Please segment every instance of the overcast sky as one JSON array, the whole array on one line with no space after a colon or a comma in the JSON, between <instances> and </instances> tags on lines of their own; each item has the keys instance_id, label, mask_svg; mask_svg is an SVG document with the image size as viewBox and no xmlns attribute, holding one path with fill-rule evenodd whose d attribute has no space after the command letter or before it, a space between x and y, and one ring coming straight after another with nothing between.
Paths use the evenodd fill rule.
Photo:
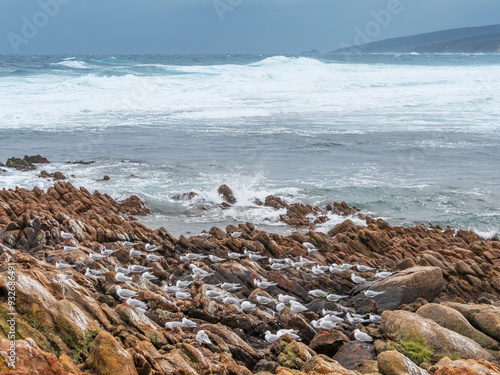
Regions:
<instances>
[{"instance_id":1,"label":"overcast sky","mask_svg":"<svg viewBox=\"0 0 500 375\"><path fill-rule=\"evenodd\" d=\"M356 38L372 41L401 36L461 27L500 24L500 0L270 0L0 0L0 54L20 53L27 54L154 54L209 53L294 53L316 49L325 52L337 49L346 44L355 44ZM359 37L360 30L366 37Z\"/></svg>"}]
</instances>

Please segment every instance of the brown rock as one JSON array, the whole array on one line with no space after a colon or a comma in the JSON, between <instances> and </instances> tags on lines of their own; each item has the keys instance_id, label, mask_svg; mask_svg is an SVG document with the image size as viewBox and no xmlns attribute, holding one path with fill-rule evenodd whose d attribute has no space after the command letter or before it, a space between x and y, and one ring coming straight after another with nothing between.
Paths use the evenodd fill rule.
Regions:
<instances>
[{"instance_id":1,"label":"brown rock","mask_svg":"<svg viewBox=\"0 0 500 375\"><path fill-rule=\"evenodd\" d=\"M350 340L346 335L339 331L333 329L325 333L318 333L314 338L308 346L318 354L324 354L332 358L344 344Z\"/></svg>"},{"instance_id":2,"label":"brown rock","mask_svg":"<svg viewBox=\"0 0 500 375\"><path fill-rule=\"evenodd\" d=\"M90 354L84 365L97 375L114 375L119 374L138 375L134 363L132 355L122 347L120 343L109 333L102 330L95 339L90 348Z\"/></svg>"},{"instance_id":3,"label":"brown rock","mask_svg":"<svg viewBox=\"0 0 500 375\"><path fill-rule=\"evenodd\" d=\"M50 163L49 160L44 157L43 157L40 155L31 156L25 155L24 158L25 161L32 164L45 164Z\"/></svg>"},{"instance_id":4,"label":"brown rock","mask_svg":"<svg viewBox=\"0 0 500 375\"><path fill-rule=\"evenodd\" d=\"M500 374L500 367L496 364L483 360L476 361L474 360L464 360L460 359L452 362L446 365L439 368L435 373L435 375L473 375Z\"/></svg>"},{"instance_id":5,"label":"brown rock","mask_svg":"<svg viewBox=\"0 0 500 375\"><path fill-rule=\"evenodd\" d=\"M303 371L310 374L347 375L357 375L356 371L351 371L342 367L339 363L324 355L316 355L303 364Z\"/></svg>"},{"instance_id":6,"label":"brown rock","mask_svg":"<svg viewBox=\"0 0 500 375\"><path fill-rule=\"evenodd\" d=\"M378 355L377 360L379 370L382 374L387 375L398 375L402 374L423 375L430 375L427 371L419 367L408 358L402 354L394 350L389 351L385 351Z\"/></svg>"},{"instance_id":7,"label":"brown rock","mask_svg":"<svg viewBox=\"0 0 500 375\"><path fill-rule=\"evenodd\" d=\"M219 195L221 195L226 202L232 204L236 203L236 199L233 194L232 190L226 185L224 184L219 187L218 190Z\"/></svg>"},{"instance_id":8,"label":"brown rock","mask_svg":"<svg viewBox=\"0 0 500 375\"><path fill-rule=\"evenodd\" d=\"M342 346L332 359L336 360L343 367L351 370L355 368L356 365L363 360L376 360L376 355L374 345L365 343L361 347L359 342L355 341L350 341Z\"/></svg>"}]
</instances>

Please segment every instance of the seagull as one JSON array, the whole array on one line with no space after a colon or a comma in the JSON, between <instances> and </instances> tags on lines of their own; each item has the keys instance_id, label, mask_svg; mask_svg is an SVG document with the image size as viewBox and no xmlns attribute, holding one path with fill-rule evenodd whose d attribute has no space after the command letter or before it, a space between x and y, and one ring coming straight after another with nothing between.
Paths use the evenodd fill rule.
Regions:
<instances>
[{"instance_id":1,"label":"seagull","mask_svg":"<svg viewBox=\"0 0 500 375\"><path fill-rule=\"evenodd\" d=\"M276 262L271 264L270 268L274 270L281 270L289 266L287 265L289 264L278 263Z\"/></svg>"},{"instance_id":2,"label":"seagull","mask_svg":"<svg viewBox=\"0 0 500 375\"><path fill-rule=\"evenodd\" d=\"M127 298L125 302L126 304L131 305L144 310L147 310L147 304L139 300L132 298Z\"/></svg>"},{"instance_id":3,"label":"seagull","mask_svg":"<svg viewBox=\"0 0 500 375\"><path fill-rule=\"evenodd\" d=\"M343 271L343 269L339 266L337 264L333 264L329 267L329 271L332 273L338 273Z\"/></svg>"},{"instance_id":4,"label":"seagull","mask_svg":"<svg viewBox=\"0 0 500 375\"><path fill-rule=\"evenodd\" d=\"M296 297L290 296L288 295L278 294L278 301L286 304L290 303L291 300L295 301L296 299Z\"/></svg>"},{"instance_id":5,"label":"seagull","mask_svg":"<svg viewBox=\"0 0 500 375\"><path fill-rule=\"evenodd\" d=\"M65 270L67 269L76 267L76 265L72 265L60 262L61 261L57 261L55 265L58 270Z\"/></svg>"},{"instance_id":6,"label":"seagull","mask_svg":"<svg viewBox=\"0 0 500 375\"><path fill-rule=\"evenodd\" d=\"M248 301L245 301L241 303L241 307L244 312L248 312L254 310L256 307L256 305Z\"/></svg>"},{"instance_id":7,"label":"seagull","mask_svg":"<svg viewBox=\"0 0 500 375\"><path fill-rule=\"evenodd\" d=\"M322 290L316 289L318 290L312 290L308 292L308 295L310 295L316 298L324 297L327 296L328 293Z\"/></svg>"},{"instance_id":8,"label":"seagull","mask_svg":"<svg viewBox=\"0 0 500 375\"><path fill-rule=\"evenodd\" d=\"M102 249L101 250L101 255L105 256L109 256L113 254L115 252L119 250L113 250L104 248Z\"/></svg>"},{"instance_id":9,"label":"seagull","mask_svg":"<svg viewBox=\"0 0 500 375\"><path fill-rule=\"evenodd\" d=\"M342 270L347 270L355 266L356 265L344 263L339 266Z\"/></svg>"},{"instance_id":10,"label":"seagull","mask_svg":"<svg viewBox=\"0 0 500 375\"><path fill-rule=\"evenodd\" d=\"M107 257L106 256L106 255L90 253L89 256L89 257L92 261L97 260L103 258Z\"/></svg>"},{"instance_id":11,"label":"seagull","mask_svg":"<svg viewBox=\"0 0 500 375\"><path fill-rule=\"evenodd\" d=\"M181 323L187 328L193 328L197 326L197 323L191 320L186 318L182 318L182 319Z\"/></svg>"},{"instance_id":12,"label":"seagull","mask_svg":"<svg viewBox=\"0 0 500 375\"><path fill-rule=\"evenodd\" d=\"M242 237L240 236L244 233L240 232L232 232L231 235L232 238L237 238Z\"/></svg>"},{"instance_id":13,"label":"seagull","mask_svg":"<svg viewBox=\"0 0 500 375\"><path fill-rule=\"evenodd\" d=\"M131 257L135 257L143 255L143 252L135 250L132 247L129 252L129 256Z\"/></svg>"},{"instance_id":14,"label":"seagull","mask_svg":"<svg viewBox=\"0 0 500 375\"><path fill-rule=\"evenodd\" d=\"M332 315L342 315L343 313L341 310L340 312L338 311L328 310L324 308L322 310L322 314L323 316Z\"/></svg>"},{"instance_id":15,"label":"seagull","mask_svg":"<svg viewBox=\"0 0 500 375\"><path fill-rule=\"evenodd\" d=\"M200 345L207 344L212 344L210 340L204 330L200 330L196 335L196 340Z\"/></svg>"},{"instance_id":16,"label":"seagull","mask_svg":"<svg viewBox=\"0 0 500 375\"><path fill-rule=\"evenodd\" d=\"M222 292L215 290L207 290L206 293L207 297L212 298L221 298L226 296L227 295L226 292Z\"/></svg>"},{"instance_id":17,"label":"seagull","mask_svg":"<svg viewBox=\"0 0 500 375\"><path fill-rule=\"evenodd\" d=\"M208 255L210 261L214 263L222 262L226 260L224 259L210 254L209 257Z\"/></svg>"},{"instance_id":18,"label":"seagull","mask_svg":"<svg viewBox=\"0 0 500 375\"><path fill-rule=\"evenodd\" d=\"M292 329L281 329L276 332L276 336L277 335L280 337L286 334L287 334L296 339L300 341L300 337L297 335L299 332L298 330Z\"/></svg>"},{"instance_id":19,"label":"seagull","mask_svg":"<svg viewBox=\"0 0 500 375\"><path fill-rule=\"evenodd\" d=\"M242 287L240 283L229 283L225 282L225 283L220 284L221 289L228 291L234 291L241 288Z\"/></svg>"},{"instance_id":20,"label":"seagull","mask_svg":"<svg viewBox=\"0 0 500 375\"><path fill-rule=\"evenodd\" d=\"M282 311L280 310L282 310L287 306L283 303L278 303L275 308L276 308L276 310L278 313Z\"/></svg>"},{"instance_id":21,"label":"seagull","mask_svg":"<svg viewBox=\"0 0 500 375\"><path fill-rule=\"evenodd\" d=\"M375 275L376 278L384 278L389 276L392 275L392 272L377 272Z\"/></svg>"},{"instance_id":22,"label":"seagull","mask_svg":"<svg viewBox=\"0 0 500 375\"><path fill-rule=\"evenodd\" d=\"M64 246L63 249L66 252L71 252L76 250L80 248L78 247L68 246Z\"/></svg>"},{"instance_id":23,"label":"seagull","mask_svg":"<svg viewBox=\"0 0 500 375\"><path fill-rule=\"evenodd\" d=\"M199 234L201 235L200 236L205 239L211 238L212 236L212 235L208 233L203 232Z\"/></svg>"},{"instance_id":24,"label":"seagull","mask_svg":"<svg viewBox=\"0 0 500 375\"><path fill-rule=\"evenodd\" d=\"M190 286L193 282L194 281L182 280L177 280L176 282L176 286L182 288L186 288Z\"/></svg>"},{"instance_id":25,"label":"seagull","mask_svg":"<svg viewBox=\"0 0 500 375\"><path fill-rule=\"evenodd\" d=\"M286 260L287 259L273 258L269 258L268 261L270 264L281 263L285 262Z\"/></svg>"},{"instance_id":26,"label":"seagull","mask_svg":"<svg viewBox=\"0 0 500 375\"><path fill-rule=\"evenodd\" d=\"M147 254L146 257L148 260L149 261L153 262L158 260L162 258L164 258L164 256L160 256L152 254Z\"/></svg>"},{"instance_id":27,"label":"seagull","mask_svg":"<svg viewBox=\"0 0 500 375\"><path fill-rule=\"evenodd\" d=\"M313 266L311 271L313 271L311 272L317 276L323 275L326 272L324 271L320 268L316 266Z\"/></svg>"},{"instance_id":28,"label":"seagull","mask_svg":"<svg viewBox=\"0 0 500 375\"><path fill-rule=\"evenodd\" d=\"M122 244L124 247L131 248L139 244L137 243L136 243L125 241L126 242L122 242Z\"/></svg>"},{"instance_id":29,"label":"seagull","mask_svg":"<svg viewBox=\"0 0 500 375\"><path fill-rule=\"evenodd\" d=\"M264 296L258 295L257 294L256 299L259 304L266 305L276 301L275 299L266 297Z\"/></svg>"},{"instance_id":30,"label":"seagull","mask_svg":"<svg viewBox=\"0 0 500 375\"><path fill-rule=\"evenodd\" d=\"M351 279L354 283L358 283L356 284L362 283L366 281L367 280L361 277L356 276L354 273L351 273Z\"/></svg>"},{"instance_id":31,"label":"seagull","mask_svg":"<svg viewBox=\"0 0 500 375\"><path fill-rule=\"evenodd\" d=\"M362 291L367 298L373 298L381 294L385 293L385 291L378 292L369 290L365 290L367 291Z\"/></svg>"},{"instance_id":32,"label":"seagull","mask_svg":"<svg viewBox=\"0 0 500 375\"><path fill-rule=\"evenodd\" d=\"M269 343L273 343L278 340L280 336L276 335L278 334L273 334L269 331L266 331L265 334L265 340L269 342Z\"/></svg>"},{"instance_id":33,"label":"seagull","mask_svg":"<svg viewBox=\"0 0 500 375\"><path fill-rule=\"evenodd\" d=\"M315 248L316 249L307 249L308 254L312 254L311 255L319 251L319 250Z\"/></svg>"},{"instance_id":34,"label":"seagull","mask_svg":"<svg viewBox=\"0 0 500 375\"><path fill-rule=\"evenodd\" d=\"M373 338L367 334L363 332L362 333L359 329L355 329L354 332L354 336L357 341L360 341L360 346L364 345L363 344L363 342L369 342L373 341Z\"/></svg>"},{"instance_id":35,"label":"seagull","mask_svg":"<svg viewBox=\"0 0 500 375\"><path fill-rule=\"evenodd\" d=\"M253 254L255 253L250 253L248 254L249 258L249 259L254 260L259 260L266 259L267 257L263 255Z\"/></svg>"},{"instance_id":36,"label":"seagull","mask_svg":"<svg viewBox=\"0 0 500 375\"><path fill-rule=\"evenodd\" d=\"M290 307L291 311L296 312L296 313L303 312L308 310L305 306L296 301L292 300L291 302L290 300Z\"/></svg>"},{"instance_id":37,"label":"seagull","mask_svg":"<svg viewBox=\"0 0 500 375\"><path fill-rule=\"evenodd\" d=\"M183 300L186 300L191 298L191 294L186 292L179 291L175 293L176 298Z\"/></svg>"},{"instance_id":38,"label":"seagull","mask_svg":"<svg viewBox=\"0 0 500 375\"><path fill-rule=\"evenodd\" d=\"M312 261L310 260L301 256L300 255L299 260L302 264L303 265L315 264L318 262Z\"/></svg>"},{"instance_id":39,"label":"seagull","mask_svg":"<svg viewBox=\"0 0 500 375\"><path fill-rule=\"evenodd\" d=\"M329 321L333 323L339 323L344 321L344 319L337 316L333 314L331 314L324 316L323 320Z\"/></svg>"},{"instance_id":40,"label":"seagull","mask_svg":"<svg viewBox=\"0 0 500 375\"><path fill-rule=\"evenodd\" d=\"M306 249L310 250L309 249L313 250L317 248L311 243L309 242L305 242L302 245L307 248Z\"/></svg>"},{"instance_id":41,"label":"seagull","mask_svg":"<svg viewBox=\"0 0 500 375\"><path fill-rule=\"evenodd\" d=\"M128 268L128 272L134 272L139 273L144 271L153 269L153 267L146 267L139 265L129 265Z\"/></svg>"},{"instance_id":42,"label":"seagull","mask_svg":"<svg viewBox=\"0 0 500 375\"><path fill-rule=\"evenodd\" d=\"M338 323L339 322L333 322L324 318L323 318L318 321L319 325L319 327L323 330L329 330L337 327Z\"/></svg>"},{"instance_id":43,"label":"seagull","mask_svg":"<svg viewBox=\"0 0 500 375\"><path fill-rule=\"evenodd\" d=\"M132 277L127 276L123 273L119 272L120 273L116 273L115 278L116 281L123 282L130 282L132 281Z\"/></svg>"},{"instance_id":44,"label":"seagull","mask_svg":"<svg viewBox=\"0 0 500 375\"><path fill-rule=\"evenodd\" d=\"M120 299L127 299L131 297L134 297L138 295L138 293L128 289L123 289L119 286L115 286L116 293Z\"/></svg>"},{"instance_id":45,"label":"seagull","mask_svg":"<svg viewBox=\"0 0 500 375\"><path fill-rule=\"evenodd\" d=\"M362 272L369 271L373 271L377 269L375 268L373 268L359 264L356 267L358 271Z\"/></svg>"},{"instance_id":46,"label":"seagull","mask_svg":"<svg viewBox=\"0 0 500 375\"><path fill-rule=\"evenodd\" d=\"M91 269L89 268L87 268L85 274L86 277L94 278L95 279L101 278L103 277L96 274L93 274Z\"/></svg>"},{"instance_id":47,"label":"seagull","mask_svg":"<svg viewBox=\"0 0 500 375\"><path fill-rule=\"evenodd\" d=\"M193 274L197 276L197 278L203 278L214 274L215 273L210 273L200 268L193 264L190 264L190 267L193 273Z\"/></svg>"},{"instance_id":48,"label":"seagull","mask_svg":"<svg viewBox=\"0 0 500 375\"><path fill-rule=\"evenodd\" d=\"M352 316L350 313L346 313L346 315L345 317L348 323L355 325L356 324L364 323L367 321L362 318L358 317L356 317Z\"/></svg>"},{"instance_id":49,"label":"seagull","mask_svg":"<svg viewBox=\"0 0 500 375\"><path fill-rule=\"evenodd\" d=\"M173 286L165 285L163 288L166 293L170 294L174 294L178 292L185 291L186 291L186 289L182 287L177 286Z\"/></svg>"},{"instance_id":50,"label":"seagull","mask_svg":"<svg viewBox=\"0 0 500 375\"><path fill-rule=\"evenodd\" d=\"M128 274L129 273L129 269L128 268L124 268L117 265L115 267L115 271L118 273Z\"/></svg>"},{"instance_id":51,"label":"seagull","mask_svg":"<svg viewBox=\"0 0 500 375\"><path fill-rule=\"evenodd\" d=\"M165 327L169 329L173 329L174 327L178 327L182 328L184 327L183 323L176 321L172 322L167 322L165 323Z\"/></svg>"},{"instance_id":52,"label":"seagull","mask_svg":"<svg viewBox=\"0 0 500 375\"><path fill-rule=\"evenodd\" d=\"M246 255L234 252L228 252L228 257L231 259L237 259L241 257L243 257Z\"/></svg>"},{"instance_id":53,"label":"seagull","mask_svg":"<svg viewBox=\"0 0 500 375\"><path fill-rule=\"evenodd\" d=\"M278 284L275 282L270 282L266 280L262 279L257 279L257 278L253 280L255 285L256 286L261 289L265 289L272 286L276 286Z\"/></svg>"},{"instance_id":54,"label":"seagull","mask_svg":"<svg viewBox=\"0 0 500 375\"><path fill-rule=\"evenodd\" d=\"M144 272L141 276L146 279L149 280L154 280L159 278L155 276L152 273L148 272Z\"/></svg>"},{"instance_id":55,"label":"seagull","mask_svg":"<svg viewBox=\"0 0 500 375\"><path fill-rule=\"evenodd\" d=\"M147 243L145 246L145 250L151 252L156 251L161 249L161 246L158 246Z\"/></svg>"},{"instance_id":56,"label":"seagull","mask_svg":"<svg viewBox=\"0 0 500 375\"><path fill-rule=\"evenodd\" d=\"M65 239L69 239L74 237L74 234L62 231L60 232L61 238Z\"/></svg>"},{"instance_id":57,"label":"seagull","mask_svg":"<svg viewBox=\"0 0 500 375\"><path fill-rule=\"evenodd\" d=\"M381 322L381 316L370 313L367 315L369 315L370 321L377 324Z\"/></svg>"},{"instance_id":58,"label":"seagull","mask_svg":"<svg viewBox=\"0 0 500 375\"><path fill-rule=\"evenodd\" d=\"M346 295L328 294L327 296L327 300L331 302L336 302L342 299L345 299L349 297Z\"/></svg>"},{"instance_id":59,"label":"seagull","mask_svg":"<svg viewBox=\"0 0 500 375\"><path fill-rule=\"evenodd\" d=\"M228 296L224 297L221 297L224 303L229 304L237 304L245 300L243 299L239 299L234 297Z\"/></svg>"}]
</instances>

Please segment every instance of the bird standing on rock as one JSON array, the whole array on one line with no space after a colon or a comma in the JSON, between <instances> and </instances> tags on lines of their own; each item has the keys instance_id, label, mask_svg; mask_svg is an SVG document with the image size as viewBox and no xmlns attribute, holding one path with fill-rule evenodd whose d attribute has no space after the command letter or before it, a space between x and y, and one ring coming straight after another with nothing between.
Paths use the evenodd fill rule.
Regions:
<instances>
[{"instance_id":1,"label":"bird standing on rock","mask_svg":"<svg viewBox=\"0 0 500 375\"><path fill-rule=\"evenodd\" d=\"M367 280L363 278L355 275L354 273L351 273L351 279L353 282L358 284L362 283L366 281Z\"/></svg>"},{"instance_id":2,"label":"bird standing on rock","mask_svg":"<svg viewBox=\"0 0 500 375\"><path fill-rule=\"evenodd\" d=\"M290 308L292 312L297 312L295 313L303 312L308 310L308 308L296 301L292 300L291 302L290 300Z\"/></svg>"},{"instance_id":3,"label":"bird standing on rock","mask_svg":"<svg viewBox=\"0 0 500 375\"><path fill-rule=\"evenodd\" d=\"M145 246L145 250L150 252L160 250L161 248L161 246L158 246L147 243Z\"/></svg>"},{"instance_id":4,"label":"bird standing on rock","mask_svg":"<svg viewBox=\"0 0 500 375\"><path fill-rule=\"evenodd\" d=\"M123 289L119 286L115 286L116 293L120 299L126 299L137 296L138 294L138 293L128 289Z\"/></svg>"},{"instance_id":5,"label":"bird standing on rock","mask_svg":"<svg viewBox=\"0 0 500 375\"><path fill-rule=\"evenodd\" d=\"M373 268L359 264L355 267L357 267L358 271L363 272L369 271L373 271L377 268Z\"/></svg>"},{"instance_id":6,"label":"bird standing on rock","mask_svg":"<svg viewBox=\"0 0 500 375\"><path fill-rule=\"evenodd\" d=\"M72 265L63 263L59 261L57 261L55 265L58 270L65 270L67 269L76 267L76 265Z\"/></svg>"},{"instance_id":7,"label":"bird standing on rock","mask_svg":"<svg viewBox=\"0 0 500 375\"><path fill-rule=\"evenodd\" d=\"M121 282L130 282L132 281L132 277L127 276L123 273L119 272L115 274L115 280Z\"/></svg>"},{"instance_id":8,"label":"bird standing on rock","mask_svg":"<svg viewBox=\"0 0 500 375\"><path fill-rule=\"evenodd\" d=\"M385 291L378 292L369 290L365 290L365 291L360 292L365 294L364 295L368 298L373 298L381 294L385 293Z\"/></svg>"},{"instance_id":9,"label":"bird standing on rock","mask_svg":"<svg viewBox=\"0 0 500 375\"><path fill-rule=\"evenodd\" d=\"M205 332L204 330L200 330L196 335L196 341L201 345L205 343L206 344L212 344L208 336Z\"/></svg>"},{"instance_id":10,"label":"bird standing on rock","mask_svg":"<svg viewBox=\"0 0 500 375\"><path fill-rule=\"evenodd\" d=\"M244 312L247 313L250 311L254 310L256 307L256 305L248 301L245 301L241 303L241 307Z\"/></svg>"},{"instance_id":11,"label":"bird standing on rock","mask_svg":"<svg viewBox=\"0 0 500 375\"><path fill-rule=\"evenodd\" d=\"M362 333L359 329L355 329L354 332L354 336L357 341L360 341L360 346L363 346L363 342L369 342L373 341L373 338L367 334L363 332Z\"/></svg>"}]
</instances>

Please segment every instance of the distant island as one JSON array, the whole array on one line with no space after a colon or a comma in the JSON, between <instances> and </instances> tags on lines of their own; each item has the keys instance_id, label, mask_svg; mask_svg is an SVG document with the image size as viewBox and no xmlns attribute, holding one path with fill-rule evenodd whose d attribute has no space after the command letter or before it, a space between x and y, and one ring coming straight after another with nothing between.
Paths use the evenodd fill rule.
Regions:
<instances>
[{"instance_id":1,"label":"distant island","mask_svg":"<svg viewBox=\"0 0 500 375\"><path fill-rule=\"evenodd\" d=\"M420 53L500 53L500 25L490 25L492 26L475 27L452 29L404 37L393 38L380 41L356 45L332 51L332 53L352 53L356 52L377 53L388 53L392 52L405 53L415 52ZM358 33L363 33L362 29L358 29Z\"/></svg>"}]
</instances>

